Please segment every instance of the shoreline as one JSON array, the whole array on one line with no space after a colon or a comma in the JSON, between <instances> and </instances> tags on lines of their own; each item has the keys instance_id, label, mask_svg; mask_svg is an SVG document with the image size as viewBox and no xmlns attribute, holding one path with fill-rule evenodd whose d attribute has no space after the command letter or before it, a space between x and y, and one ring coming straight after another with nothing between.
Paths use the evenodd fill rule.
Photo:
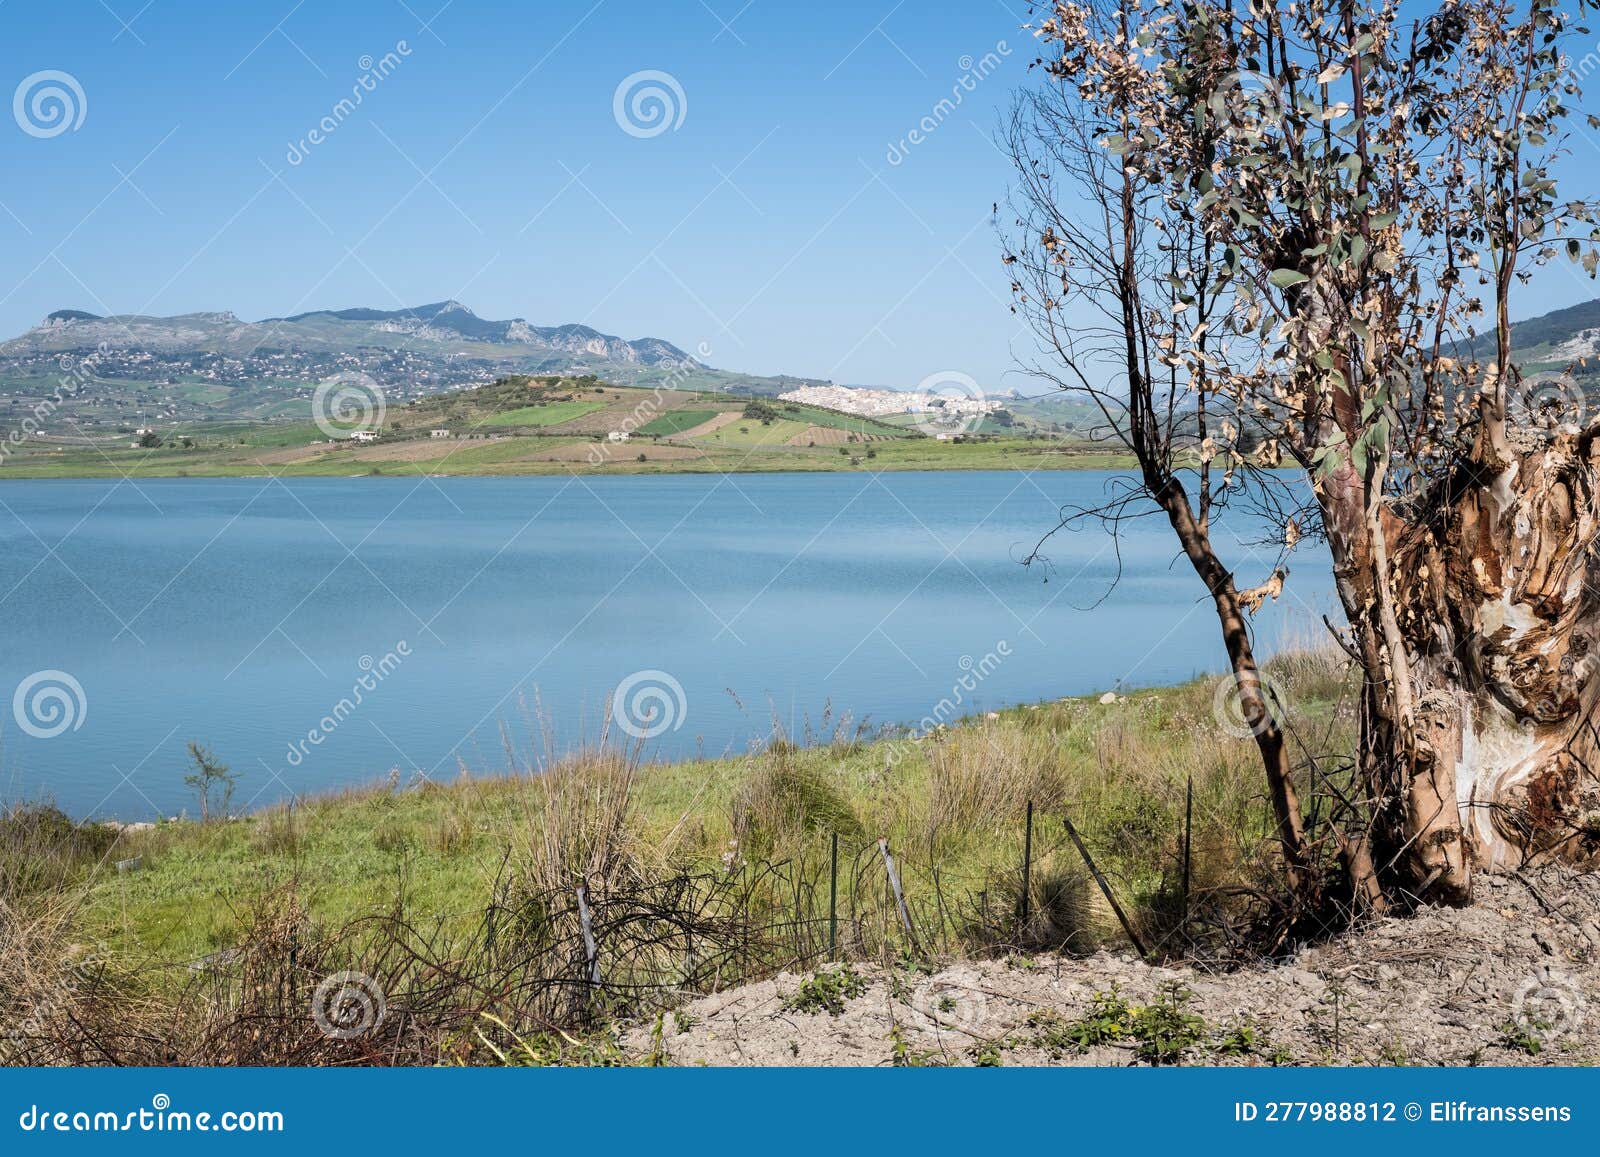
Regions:
<instances>
[{"instance_id":1,"label":"shoreline","mask_svg":"<svg viewBox=\"0 0 1600 1157\"><path fill-rule=\"evenodd\" d=\"M0 483L31 481L245 481L256 480L337 479L355 481L397 481L434 479L603 478L666 476L787 475L799 478L814 475L928 474L965 473L1098 472L1125 473L1137 470L1134 461L1107 455L1107 462L1081 462L1028 466L981 463L931 467L920 463L878 466L870 470L863 468L797 468L789 466L757 467L724 470L713 467L665 470L631 469L439 472L322 472L252 473L220 471L193 471L129 474L109 470L99 473L68 473L20 470L13 467L0 467Z\"/></svg>"},{"instance_id":2,"label":"shoreline","mask_svg":"<svg viewBox=\"0 0 1600 1157\"><path fill-rule=\"evenodd\" d=\"M448 781L423 776L395 786L385 774L324 786L253 806L218 822L229 823L260 819L291 805L298 807L327 804L377 793L402 793L431 789L502 789L534 781L551 768L452 775ZM1060 709L1114 707L1140 700L1155 701L1207 684L1221 676L1216 672L1199 672L1179 681L997 705L958 716L935 729L946 733L960 731L994 720L1023 718L1024 713ZM767 746L756 749L671 758L646 758L641 751L634 757L642 775L757 760L772 753ZM201 825L182 808L178 816L126 820L113 816L77 815L62 809L75 823L127 832L148 831L180 825ZM881 732L852 741L853 746L864 749L923 744L928 738L898 724L886 724ZM585 744L557 756L552 767L608 751L627 752L624 748L601 749ZM805 757L814 757L833 745L826 740L798 744L786 737L784 742ZM39 804L58 806L48 800L0 797L0 814L7 808Z\"/></svg>"},{"instance_id":3,"label":"shoreline","mask_svg":"<svg viewBox=\"0 0 1600 1157\"><path fill-rule=\"evenodd\" d=\"M739 464L727 469L715 465L651 468L650 464L620 463L614 466L578 470L557 468L562 464L550 463L551 469L492 469L457 471L335 470L296 469L279 472L179 467L129 472L108 464L104 469L72 472L12 465L0 467L0 481L55 481L258 480L308 478L405 480L487 478L585 478L661 476L789 475L915 473L996 473L1130 471L1137 468L1131 456L1108 454L1104 455L1063 456L1066 460L1044 458L1024 464L978 461L931 466L924 462L878 463L872 467L832 466L797 467L789 464Z\"/></svg>"}]
</instances>

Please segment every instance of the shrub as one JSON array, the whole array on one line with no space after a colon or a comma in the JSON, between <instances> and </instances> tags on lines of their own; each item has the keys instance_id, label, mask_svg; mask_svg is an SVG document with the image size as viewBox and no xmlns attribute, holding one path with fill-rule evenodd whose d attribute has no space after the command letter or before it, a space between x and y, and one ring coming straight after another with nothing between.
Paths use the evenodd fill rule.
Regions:
<instances>
[{"instance_id":1,"label":"shrub","mask_svg":"<svg viewBox=\"0 0 1600 1157\"><path fill-rule=\"evenodd\" d=\"M82 870L104 859L119 837L116 828L95 823L77 824L58 808L48 803L14 804L0 814L0 898L12 898L67 886Z\"/></svg>"}]
</instances>

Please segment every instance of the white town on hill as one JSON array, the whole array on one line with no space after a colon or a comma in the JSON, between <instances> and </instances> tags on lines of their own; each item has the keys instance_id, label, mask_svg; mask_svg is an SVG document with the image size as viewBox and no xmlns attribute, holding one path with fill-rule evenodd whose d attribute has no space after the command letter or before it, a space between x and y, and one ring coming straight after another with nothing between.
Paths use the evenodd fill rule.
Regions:
<instances>
[{"instance_id":1,"label":"white town on hill","mask_svg":"<svg viewBox=\"0 0 1600 1157\"><path fill-rule=\"evenodd\" d=\"M975 389L970 393L935 393L833 385L806 385L781 394L780 399L867 417L880 417L908 413L941 413L946 417L990 414L1003 408L1004 402L986 396Z\"/></svg>"}]
</instances>

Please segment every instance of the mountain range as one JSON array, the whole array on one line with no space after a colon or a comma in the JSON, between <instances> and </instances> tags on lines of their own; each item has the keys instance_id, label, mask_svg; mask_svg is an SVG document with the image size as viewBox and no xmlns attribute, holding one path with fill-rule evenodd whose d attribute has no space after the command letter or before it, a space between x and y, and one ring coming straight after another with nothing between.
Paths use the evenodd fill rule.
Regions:
<instances>
[{"instance_id":1,"label":"mountain range","mask_svg":"<svg viewBox=\"0 0 1600 1157\"><path fill-rule=\"evenodd\" d=\"M22 336L0 343L0 385L40 386L60 378L64 358L93 359L89 392L102 383L145 384L168 388L178 406L201 386L204 406L230 415L264 414L276 395L343 373L362 372L381 384L392 397L403 399L491 381L509 374L589 374L621 384L719 390L735 394L774 394L813 379L751 376L717 370L667 340L649 337L626 340L583 325L535 326L521 318L491 321L454 300L395 310L360 308L315 311L247 323L231 312L205 312L166 317L135 315L102 316L75 309L57 310Z\"/></svg>"},{"instance_id":2,"label":"mountain range","mask_svg":"<svg viewBox=\"0 0 1600 1157\"><path fill-rule=\"evenodd\" d=\"M161 317L138 315L101 316L76 309L59 309L23 335L0 343L0 399L11 408L59 392L65 367L80 363L90 367L71 384L71 410L109 422L119 416L184 420L299 416L312 384L357 371L380 383L389 399L402 401L489 382L511 374L591 375L617 384L717 391L733 395L775 395L802 385L831 384L812 378L749 375L718 369L662 338L623 339L583 325L536 326L522 319L483 319L459 301L449 300L412 308L385 310L364 307L313 311L247 323L229 311ZM1559 369L1585 358L1580 374L1600 372L1600 298L1514 324L1513 341L1524 369ZM1055 418L1065 400L1057 396L1037 399Z\"/></svg>"},{"instance_id":3,"label":"mountain range","mask_svg":"<svg viewBox=\"0 0 1600 1157\"><path fill-rule=\"evenodd\" d=\"M0 356L91 347L104 340L119 348L136 346L154 352L247 354L286 349L349 351L364 348L420 348L432 352L463 353L462 346L471 343L501 347L506 357L559 357L642 366L693 366L699 363L671 343L651 337L628 341L579 325L535 328L521 318L498 322L481 318L459 302L447 301L413 308L389 311L365 308L309 312L250 323L229 312L198 313L165 318L133 315L103 317L77 310L57 310L30 332L0 345Z\"/></svg>"}]
</instances>

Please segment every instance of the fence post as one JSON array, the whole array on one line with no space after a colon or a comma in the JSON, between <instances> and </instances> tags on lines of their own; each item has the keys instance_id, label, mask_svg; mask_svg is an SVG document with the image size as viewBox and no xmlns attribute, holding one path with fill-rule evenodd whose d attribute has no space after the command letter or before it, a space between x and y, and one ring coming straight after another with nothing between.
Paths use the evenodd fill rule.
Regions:
<instances>
[{"instance_id":1,"label":"fence post","mask_svg":"<svg viewBox=\"0 0 1600 1157\"><path fill-rule=\"evenodd\" d=\"M1031 799L1027 803L1026 814L1024 856L1022 874L1022 887L1019 911L1019 931L1022 936L1026 935L1030 912L1031 872L1031 851L1034 805Z\"/></svg>"},{"instance_id":2,"label":"fence post","mask_svg":"<svg viewBox=\"0 0 1600 1157\"><path fill-rule=\"evenodd\" d=\"M888 878L892 888L901 922L904 928L913 951L919 951L915 932L904 896L899 874L885 838L881 838L878 842L885 865Z\"/></svg>"},{"instance_id":3,"label":"fence post","mask_svg":"<svg viewBox=\"0 0 1600 1157\"><path fill-rule=\"evenodd\" d=\"M1063 817L1063 822L1069 836L1082 857L1129 939L1142 958L1148 959L1149 954L1133 928L1131 922L1118 902L1108 882L1092 858L1089 852L1069 818Z\"/></svg>"},{"instance_id":4,"label":"fence post","mask_svg":"<svg viewBox=\"0 0 1600 1157\"><path fill-rule=\"evenodd\" d=\"M1193 780L1191 772L1187 780L1184 840L1184 855L1182 879L1182 913L1183 925L1186 931L1189 918L1191 867L1192 816L1193 792Z\"/></svg>"},{"instance_id":5,"label":"fence post","mask_svg":"<svg viewBox=\"0 0 1600 1157\"><path fill-rule=\"evenodd\" d=\"M579 881L576 892L580 921L586 956L586 969L590 986L597 988L603 984L598 959L598 948L594 932L587 885L586 881Z\"/></svg>"},{"instance_id":6,"label":"fence post","mask_svg":"<svg viewBox=\"0 0 1600 1157\"><path fill-rule=\"evenodd\" d=\"M828 958L830 962L835 959L837 948L837 885L838 863L838 832L834 830L831 839L830 876L829 922Z\"/></svg>"}]
</instances>

